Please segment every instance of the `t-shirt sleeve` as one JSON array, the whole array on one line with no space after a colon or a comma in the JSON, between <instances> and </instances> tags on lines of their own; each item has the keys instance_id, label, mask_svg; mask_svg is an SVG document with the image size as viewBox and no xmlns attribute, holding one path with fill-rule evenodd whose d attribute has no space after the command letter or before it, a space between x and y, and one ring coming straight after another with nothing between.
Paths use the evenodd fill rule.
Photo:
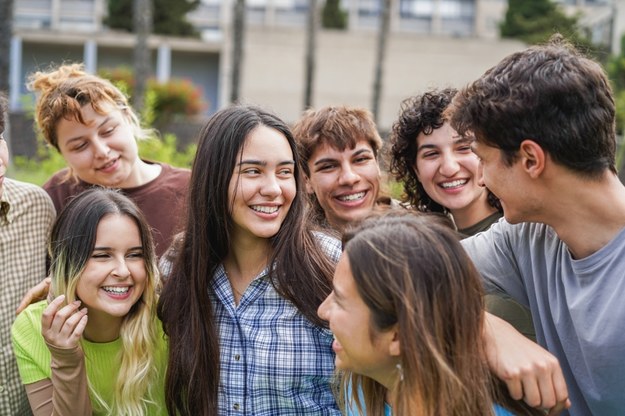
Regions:
<instances>
[{"instance_id":1,"label":"t-shirt sleeve","mask_svg":"<svg viewBox=\"0 0 625 416\"><path fill-rule=\"evenodd\" d=\"M520 226L512 225L505 221L499 221L486 231L460 241L482 276L485 289L487 293L504 293L510 296L523 305L528 306L528 297L518 265L518 255L521 248L516 246L515 241L519 240L519 235L523 230Z\"/></svg>"},{"instance_id":2,"label":"t-shirt sleeve","mask_svg":"<svg viewBox=\"0 0 625 416\"><path fill-rule=\"evenodd\" d=\"M30 384L45 379L50 378L50 371L49 367L50 359L50 355L49 351L46 347L41 334L41 317L39 313L35 313L39 310L38 304L34 304L18 315L12 327L12 338L13 348L22 382L22 384ZM42 363L48 363L47 370L42 366Z\"/></svg>"}]
</instances>

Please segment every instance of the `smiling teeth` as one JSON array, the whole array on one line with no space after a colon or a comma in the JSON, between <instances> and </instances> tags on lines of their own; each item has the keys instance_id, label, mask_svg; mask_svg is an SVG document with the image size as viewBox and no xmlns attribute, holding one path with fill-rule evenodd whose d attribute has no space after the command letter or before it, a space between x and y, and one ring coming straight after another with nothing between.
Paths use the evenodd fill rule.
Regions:
<instances>
[{"instance_id":1,"label":"smiling teeth","mask_svg":"<svg viewBox=\"0 0 625 416\"><path fill-rule=\"evenodd\" d=\"M365 191L349 195L342 196L338 197L339 200L347 202L348 201L352 201L360 199L364 197L365 195Z\"/></svg>"},{"instance_id":2,"label":"smiling teeth","mask_svg":"<svg viewBox=\"0 0 625 416\"><path fill-rule=\"evenodd\" d=\"M441 187L446 188L451 188L463 185L467 183L468 181L467 179L463 179L461 180L457 180L450 182L443 183L442 182Z\"/></svg>"},{"instance_id":3,"label":"smiling teeth","mask_svg":"<svg viewBox=\"0 0 625 416\"><path fill-rule=\"evenodd\" d=\"M102 289L108 292L118 294L123 294L128 292L129 288L129 287L125 286L127 287L103 287Z\"/></svg>"},{"instance_id":4,"label":"smiling teeth","mask_svg":"<svg viewBox=\"0 0 625 416\"><path fill-rule=\"evenodd\" d=\"M251 208L256 211L259 212L269 214L274 213L278 211L279 207L275 206L267 207L269 206L252 206Z\"/></svg>"}]
</instances>

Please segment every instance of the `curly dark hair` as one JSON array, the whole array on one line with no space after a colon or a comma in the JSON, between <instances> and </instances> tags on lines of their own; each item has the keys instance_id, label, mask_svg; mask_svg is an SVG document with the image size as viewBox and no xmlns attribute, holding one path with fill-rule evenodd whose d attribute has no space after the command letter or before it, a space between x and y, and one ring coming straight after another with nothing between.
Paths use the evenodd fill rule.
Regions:
<instances>
[{"instance_id":1,"label":"curly dark hair","mask_svg":"<svg viewBox=\"0 0 625 416\"><path fill-rule=\"evenodd\" d=\"M389 170L396 180L403 183L404 193L404 201L420 211L446 213L448 209L431 199L418 179L414 166L417 154L417 138L420 133L428 135L448 121L445 111L450 105L453 98L458 91L453 88L446 88L441 90L431 90L419 96L410 97L401 103L399 119L393 124L390 139L391 146L390 153ZM501 206L497 197L488 189L488 204L501 211Z\"/></svg>"}]
</instances>

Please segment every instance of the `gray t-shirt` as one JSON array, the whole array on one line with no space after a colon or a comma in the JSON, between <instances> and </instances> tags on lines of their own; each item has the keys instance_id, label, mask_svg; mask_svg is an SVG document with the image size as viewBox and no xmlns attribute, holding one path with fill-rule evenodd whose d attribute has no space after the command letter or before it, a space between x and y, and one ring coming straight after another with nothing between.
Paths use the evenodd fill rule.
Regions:
<instances>
[{"instance_id":1,"label":"gray t-shirt","mask_svg":"<svg viewBox=\"0 0 625 416\"><path fill-rule=\"evenodd\" d=\"M558 358L565 376L572 404L570 415L596 415L605 416L625 414L625 229L600 250L585 258L577 260L573 259L567 247L558 237L555 231L547 225L531 223L512 225L502 220L485 232L461 242L484 277L486 291L503 291L521 303L530 306L533 318L538 342Z\"/></svg>"}]
</instances>

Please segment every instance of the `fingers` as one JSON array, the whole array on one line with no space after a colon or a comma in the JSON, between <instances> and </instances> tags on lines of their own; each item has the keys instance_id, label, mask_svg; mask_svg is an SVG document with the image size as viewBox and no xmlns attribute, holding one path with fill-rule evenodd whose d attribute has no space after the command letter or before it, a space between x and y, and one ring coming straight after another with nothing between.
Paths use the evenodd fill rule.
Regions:
<instances>
[{"instance_id":1,"label":"fingers","mask_svg":"<svg viewBox=\"0 0 625 416\"><path fill-rule=\"evenodd\" d=\"M87 308L79 309L81 303L78 301L62 306L66 298L62 295L52 301L44 311L42 317L42 333L47 343L60 348L72 348L77 346L87 323Z\"/></svg>"},{"instance_id":2,"label":"fingers","mask_svg":"<svg viewBox=\"0 0 625 416\"><path fill-rule=\"evenodd\" d=\"M23 298L18 306L16 310L16 315L18 314L31 304L37 301L45 299L49 291L50 286L51 282L51 278L47 277L42 281L28 291Z\"/></svg>"},{"instance_id":3,"label":"fingers","mask_svg":"<svg viewBox=\"0 0 625 416\"><path fill-rule=\"evenodd\" d=\"M569 399L567 399L562 402L559 403L548 411L547 416L556 416L566 409L570 408L571 404Z\"/></svg>"}]
</instances>

